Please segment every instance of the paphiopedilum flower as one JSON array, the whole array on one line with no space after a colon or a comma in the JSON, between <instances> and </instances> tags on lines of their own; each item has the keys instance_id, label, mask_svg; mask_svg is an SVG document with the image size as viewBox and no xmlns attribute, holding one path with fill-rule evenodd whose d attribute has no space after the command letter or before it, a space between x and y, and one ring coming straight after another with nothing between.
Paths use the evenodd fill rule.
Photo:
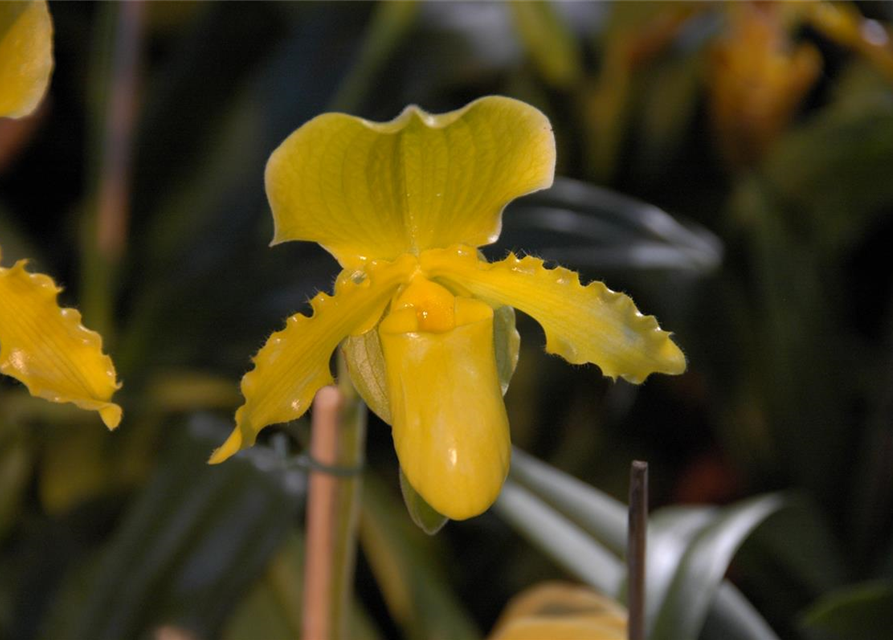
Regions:
<instances>
[{"instance_id":1,"label":"paphiopedilum flower","mask_svg":"<svg viewBox=\"0 0 893 640\"><path fill-rule=\"evenodd\" d=\"M70 402L83 409L98 411L105 425L113 430L120 423L122 413L120 407L109 400L118 386L112 360L102 352L101 337L83 326L78 311L58 306L57 297L60 290L49 276L27 272L25 260L19 260L11 269L0 267L0 372L24 383L32 395L56 402ZM45 0L32 0L21 2L0 2L0 117L24 117L35 109L46 90L53 65L52 48L52 24Z\"/></svg>"},{"instance_id":2,"label":"paphiopedilum flower","mask_svg":"<svg viewBox=\"0 0 893 640\"><path fill-rule=\"evenodd\" d=\"M214 464L253 444L259 431L267 425L296 419L306 411L318 389L331 382L330 360L335 347L347 340L354 385L392 429L399 462L408 482L434 509L451 519L464 519L485 511L498 495L509 466L510 444L508 422L502 396L517 356L512 307L534 317L545 329L547 350L575 364L596 363L606 375L641 383L651 372L680 373L685 369L685 357L652 316L641 316L630 299L595 281L583 287L577 274L562 268L547 269L538 258L513 256L492 264L481 258L476 248L498 239L504 205L517 197L552 185L556 148L548 119L535 108L505 97L486 97L448 114L432 115L412 106L391 122L376 123L342 114L323 114L296 130L272 155L266 168L266 186L275 224L274 244L292 240L317 241L342 264L333 296L321 293L311 300L312 316L296 315L256 354L255 368L242 379L245 404L236 412L236 429L210 459Z\"/></svg>"},{"instance_id":3,"label":"paphiopedilum flower","mask_svg":"<svg viewBox=\"0 0 893 640\"><path fill-rule=\"evenodd\" d=\"M542 640L546 638L553 640L623 640L627 637L627 612L622 605L586 587L560 582L547 582L531 587L512 599L502 613L488 640Z\"/></svg>"},{"instance_id":4,"label":"paphiopedilum flower","mask_svg":"<svg viewBox=\"0 0 893 640\"><path fill-rule=\"evenodd\" d=\"M58 288L51 278L43 274L29 272L25 269L26 261L20 260L10 269L0 267L0 373L13 377L24 383L32 395L56 402L70 402L83 409L98 411L107 428L113 429L119 425L122 413L120 407L109 400L118 387L115 370L110 358L102 352L101 336L83 327L79 311L60 307L57 302Z\"/></svg>"},{"instance_id":5,"label":"paphiopedilum flower","mask_svg":"<svg viewBox=\"0 0 893 640\"><path fill-rule=\"evenodd\" d=\"M53 65L52 50L52 24L45 0L32 0L19 2L0 2L0 117L22 117L31 113L37 106L46 90Z\"/></svg>"},{"instance_id":6,"label":"paphiopedilum flower","mask_svg":"<svg viewBox=\"0 0 893 640\"><path fill-rule=\"evenodd\" d=\"M710 111L722 150L731 162L740 166L751 164L762 157L792 120L798 107L822 71L822 60L818 50L808 43L795 43L788 32L796 15L782 4L760 3L738 3L729 6L728 14L731 30L714 46L709 69Z\"/></svg>"}]
</instances>

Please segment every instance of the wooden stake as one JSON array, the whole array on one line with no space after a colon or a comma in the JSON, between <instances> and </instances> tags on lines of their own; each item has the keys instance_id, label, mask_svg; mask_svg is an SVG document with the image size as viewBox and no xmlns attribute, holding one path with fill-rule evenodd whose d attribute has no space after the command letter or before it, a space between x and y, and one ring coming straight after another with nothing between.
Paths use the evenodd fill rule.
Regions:
<instances>
[{"instance_id":1,"label":"wooden stake","mask_svg":"<svg viewBox=\"0 0 893 640\"><path fill-rule=\"evenodd\" d=\"M334 550L338 478L325 472L311 470L310 476L306 523L307 534L306 541L305 576L303 599L302 640L328 640L333 637L332 623L334 570ZM337 387L330 386L320 389L313 402L311 445L310 450L312 458L321 464L333 466L338 465L339 414L343 398Z\"/></svg>"},{"instance_id":2,"label":"wooden stake","mask_svg":"<svg viewBox=\"0 0 893 640\"><path fill-rule=\"evenodd\" d=\"M633 461L631 465L630 477L627 555L628 581L628 640L645 640L645 584L648 506L648 463L641 461Z\"/></svg>"}]
</instances>

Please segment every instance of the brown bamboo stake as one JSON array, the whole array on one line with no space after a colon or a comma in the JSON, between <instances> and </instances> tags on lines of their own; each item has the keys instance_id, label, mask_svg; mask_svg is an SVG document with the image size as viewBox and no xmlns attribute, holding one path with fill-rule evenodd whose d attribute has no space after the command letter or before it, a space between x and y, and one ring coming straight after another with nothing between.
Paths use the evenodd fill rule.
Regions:
<instances>
[{"instance_id":1,"label":"brown bamboo stake","mask_svg":"<svg viewBox=\"0 0 893 640\"><path fill-rule=\"evenodd\" d=\"M303 640L329 640L333 635L331 612L333 608L334 554L338 478L322 471L311 469L307 510L307 527L302 633ZM320 389L313 402L312 427L310 452L313 459L321 464L335 466L338 461L339 430L338 425L342 396L337 387L331 386Z\"/></svg>"},{"instance_id":2,"label":"brown bamboo stake","mask_svg":"<svg viewBox=\"0 0 893 640\"><path fill-rule=\"evenodd\" d=\"M91 195L95 208L88 217L82 240L82 287L81 308L91 327L100 332L107 342L114 342L114 302L118 268L126 250L131 193L131 173L134 150L134 129L137 117L145 15L143 0L133 0L116 4L108 3L99 8L95 59L92 64L94 89L91 101L92 108L90 165L96 164L91 171Z\"/></svg>"},{"instance_id":3,"label":"brown bamboo stake","mask_svg":"<svg viewBox=\"0 0 893 640\"><path fill-rule=\"evenodd\" d=\"M118 263L125 248L129 216L130 177L133 154L133 136L137 110L138 73L142 44L143 2L134 0L120 4L115 37L112 77L103 143L101 176L98 195L97 248L106 260L114 265Z\"/></svg>"}]
</instances>

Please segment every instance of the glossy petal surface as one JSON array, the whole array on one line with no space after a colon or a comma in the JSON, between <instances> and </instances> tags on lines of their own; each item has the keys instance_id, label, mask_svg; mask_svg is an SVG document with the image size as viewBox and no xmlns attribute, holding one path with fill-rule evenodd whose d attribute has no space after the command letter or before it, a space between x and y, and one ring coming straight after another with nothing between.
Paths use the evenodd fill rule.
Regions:
<instances>
[{"instance_id":1,"label":"glossy petal surface","mask_svg":"<svg viewBox=\"0 0 893 640\"><path fill-rule=\"evenodd\" d=\"M639 383L652 373L680 374L686 369L685 357L667 333L660 329L654 317L641 315L629 297L612 291L598 281L582 286L577 273L560 267L548 270L541 260L531 257L518 258L512 254L502 262L488 263L478 259L474 250L467 246L426 251L420 258L423 271L430 277L440 279L462 289L494 306L509 305L535 318L545 330L547 352L557 354L574 364L594 363L600 367L604 375Z\"/></svg>"},{"instance_id":2,"label":"glossy petal surface","mask_svg":"<svg viewBox=\"0 0 893 640\"><path fill-rule=\"evenodd\" d=\"M10 269L0 268L0 373L11 376L24 383L32 395L56 402L70 402L83 409L98 411L107 428L114 429L119 424L122 413L119 406L109 401L118 386L112 360L102 352L102 337L82 326L79 311L58 307L57 296L60 290L48 276L25 271L25 261L19 261Z\"/></svg>"},{"instance_id":3,"label":"glossy petal surface","mask_svg":"<svg viewBox=\"0 0 893 640\"><path fill-rule=\"evenodd\" d=\"M421 331L415 309L407 308L392 312L381 324L379 331L386 364L394 443L402 470L413 488L438 512L452 519L460 520L479 515L496 500L507 473L510 457L510 437L493 345L493 310L485 304L468 298L456 298L455 327L442 332Z\"/></svg>"},{"instance_id":4,"label":"glossy petal surface","mask_svg":"<svg viewBox=\"0 0 893 640\"><path fill-rule=\"evenodd\" d=\"M0 117L21 117L29 114L36 108L46 90L53 66L52 51L52 25L46 2L42 0L33 0L22 2L0 2Z\"/></svg>"},{"instance_id":5,"label":"glossy petal surface","mask_svg":"<svg viewBox=\"0 0 893 640\"><path fill-rule=\"evenodd\" d=\"M329 361L334 350L343 339L352 334L361 334L373 328L381 316L389 300L400 284L408 280L417 265L413 258L406 256L393 263L372 263L365 274L343 271L336 280L334 297L320 292L311 302L312 316L297 314L288 319L285 329L271 335L267 342L254 358L255 368L243 377L241 388L246 401L236 414L236 427L225 443L212 454L211 463L222 462L240 450L252 446L259 431L270 424L285 422L301 417L309 407L316 392L332 380Z\"/></svg>"},{"instance_id":6,"label":"glossy petal surface","mask_svg":"<svg viewBox=\"0 0 893 640\"><path fill-rule=\"evenodd\" d=\"M435 116L411 106L393 121L378 124L343 114L323 114L296 130L272 155L266 168L266 187L275 222L275 243L293 240L316 241L333 254L344 267L355 267L370 258L393 260L402 254L460 243L476 246L492 243L500 233L502 208L514 198L552 185L555 160L554 140L548 119L538 110L517 100L501 97L485 97L455 111Z\"/></svg>"}]
</instances>

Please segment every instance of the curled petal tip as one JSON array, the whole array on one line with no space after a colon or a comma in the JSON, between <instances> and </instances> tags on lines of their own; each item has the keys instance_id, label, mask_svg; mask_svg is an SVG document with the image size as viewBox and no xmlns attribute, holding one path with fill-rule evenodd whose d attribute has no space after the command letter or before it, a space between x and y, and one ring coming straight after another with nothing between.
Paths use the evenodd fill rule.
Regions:
<instances>
[{"instance_id":1,"label":"curled petal tip","mask_svg":"<svg viewBox=\"0 0 893 640\"><path fill-rule=\"evenodd\" d=\"M667 343L665 356L666 370L662 372L671 375L678 375L684 373L687 368L687 361L685 356L680 347L670 338Z\"/></svg>"},{"instance_id":2,"label":"curled petal tip","mask_svg":"<svg viewBox=\"0 0 893 640\"><path fill-rule=\"evenodd\" d=\"M208 464L213 465L220 464L228 459L243 448L242 445L243 439L239 428L237 427L230 435L223 445L214 450L209 459Z\"/></svg>"},{"instance_id":3,"label":"curled petal tip","mask_svg":"<svg viewBox=\"0 0 893 640\"><path fill-rule=\"evenodd\" d=\"M111 431L115 430L119 426L123 413L121 407L113 403L111 403L99 409L99 413L102 420L106 427Z\"/></svg>"}]
</instances>

